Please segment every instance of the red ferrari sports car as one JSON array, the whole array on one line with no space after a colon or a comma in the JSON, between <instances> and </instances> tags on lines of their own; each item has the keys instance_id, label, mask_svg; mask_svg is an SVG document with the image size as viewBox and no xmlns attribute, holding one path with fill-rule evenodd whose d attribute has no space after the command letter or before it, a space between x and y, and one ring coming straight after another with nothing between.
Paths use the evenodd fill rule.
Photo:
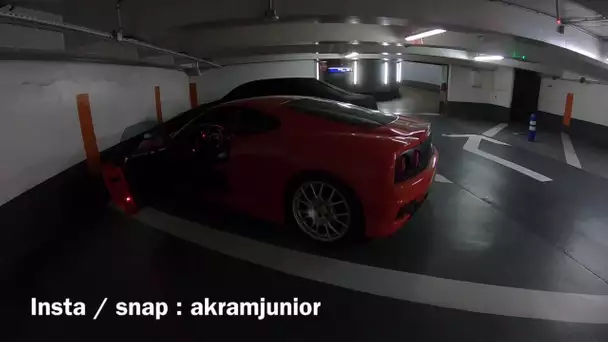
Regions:
<instances>
[{"instance_id":1,"label":"red ferrari sports car","mask_svg":"<svg viewBox=\"0 0 608 342\"><path fill-rule=\"evenodd\" d=\"M431 140L430 124L349 104L316 98L289 96L252 98L225 103L206 110L186 124L170 132L146 134L135 152L125 158L123 169L133 195L128 195L130 203L137 203L144 193L168 178L186 180L187 186L204 196L227 204L237 209L267 220L296 226L313 239L324 242L334 242L357 236L377 237L389 235L401 227L414 213L425 199L434 178L438 156Z\"/></svg>"}]
</instances>

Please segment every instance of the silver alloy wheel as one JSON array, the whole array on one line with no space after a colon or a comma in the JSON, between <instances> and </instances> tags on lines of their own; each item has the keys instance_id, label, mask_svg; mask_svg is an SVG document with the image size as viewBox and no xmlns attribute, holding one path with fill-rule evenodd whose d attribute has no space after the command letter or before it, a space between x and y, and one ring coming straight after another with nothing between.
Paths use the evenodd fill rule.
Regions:
<instances>
[{"instance_id":1,"label":"silver alloy wheel","mask_svg":"<svg viewBox=\"0 0 608 342\"><path fill-rule=\"evenodd\" d=\"M314 239L325 242L333 242L345 236L351 224L351 210L345 196L337 189L333 186L322 181L314 181L301 184L296 190L293 196L292 203L292 209L294 217L300 229Z\"/></svg>"}]
</instances>

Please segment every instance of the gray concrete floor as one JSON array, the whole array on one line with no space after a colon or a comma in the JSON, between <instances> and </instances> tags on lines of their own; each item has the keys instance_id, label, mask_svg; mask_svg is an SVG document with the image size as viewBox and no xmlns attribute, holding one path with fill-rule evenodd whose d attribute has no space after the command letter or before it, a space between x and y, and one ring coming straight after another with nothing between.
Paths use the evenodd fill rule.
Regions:
<instances>
[{"instance_id":1,"label":"gray concrete floor","mask_svg":"<svg viewBox=\"0 0 608 342\"><path fill-rule=\"evenodd\" d=\"M528 125L519 123L510 123L507 127L498 134L495 138L534 153L561 161L566 163L561 134L555 131L539 130L535 142L527 141ZM421 115L438 113L439 105L439 93L423 89L405 86L400 88L401 99L379 103L379 109L385 113L414 114ZM587 171L595 175L608 179L608 149L597 146L585 140L570 137L583 170ZM497 124L489 121L462 119L449 117L443 120L449 120L453 128L461 128L463 133L481 133Z\"/></svg>"},{"instance_id":2,"label":"gray concrete floor","mask_svg":"<svg viewBox=\"0 0 608 342\"><path fill-rule=\"evenodd\" d=\"M560 132L538 130L535 142L528 141L528 126L524 124L514 123L509 123L509 125L494 137L494 138L534 153L566 163L565 153ZM608 179L608 149L594 145L584 140L571 137L571 140L583 170L595 175ZM461 126L470 133L481 133L497 124L492 122L467 120L456 118L448 118L454 125Z\"/></svg>"},{"instance_id":3,"label":"gray concrete floor","mask_svg":"<svg viewBox=\"0 0 608 342\"><path fill-rule=\"evenodd\" d=\"M32 340L53 337L58 340L115 340L115 332L133 339L186 340L270 337L280 340L342 340L365 341L413 339L423 341L608 341L608 325L553 321L479 313L373 295L261 266L245 258L227 256L216 249L208 249L184 238L113 211L83 223L79 235L53 247L54 255L39 255L41 273L24 273L2 293L9 340ZM264 245L290 250L276 257L276 264L298 267L309 274L336 274L331 267L334 260L391 271L499 287L608 296L608 180L565 164L561 152L561 141L541 132L538 143L527 143L516 127L508 128L495 137L513 145L505 146L483 142L479 149L551 177L553 182L543 183L463 149L466 138L450 138L443 134L481 134L497 123L425 115L418 117L433 123L434 143L440 154L438 172L453 183L435 183L427 201L409 223L393 236L338 248L327 248L303 238L299 232L248 217L224 208L213 207L182 195L156 199L151 206L156 210L236 237L241 242L221 247L240 253L247 248L242 239L263 245L257 252L264 255ZM28 315L29 299L33 295L50 301L71 297L88 303L92 311L103 297L110 297L110 307L120 300L200 301L205 297L221 300L256 300L260 297L277 300L289 300L294 297L323 301L323 315L310 320L288 317L262 321L245 318L191 317L171 315L161 320L117 316L105 311L100 321L67 317L45 319ZM386 107L403 111L431 106L412 104L417 95ZM304 264L288 257L304 254L326 258L325 262ZM394 287L389 278L377 278L373 282L379 287ZM587 163L586 150L576 143L582 164ZM497 298L487 306L507 305ZM405 287L398 290L416 292L416 288ZM351 279L348 274L342 274L345 284Z\"/></svg>"}]
</instances>

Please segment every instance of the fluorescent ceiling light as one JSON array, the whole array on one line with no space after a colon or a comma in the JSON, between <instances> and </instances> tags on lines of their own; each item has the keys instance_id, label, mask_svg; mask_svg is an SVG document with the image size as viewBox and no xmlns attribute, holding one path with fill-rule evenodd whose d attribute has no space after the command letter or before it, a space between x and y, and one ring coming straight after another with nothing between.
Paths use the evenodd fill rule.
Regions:
<instances>
[{"instance_id":1,"label":"fluorescent ceiling light","mask_svg":"<svg viewBox=\"0 0 608 342\"><path fill-rule=\"evenodd\" d=\"M499 61L504 59L504 57L502 56L494 56L491 55L487 56L478 56L474 57L474 60L479 61Z\"/></svg>"},{"instance_id":2,"label":"fluorescent ceiling light","mask_svg":"<svg viewBox=\"0 0 608 342\"><path fill-rule=\"evenodd\" d=\"M352 52L348 54L344 57L347 58L353 58L359 55L360 54L356 52Z\"/></svg>"},{"instance_id":3,"label":"fluorescent ceiling light","mask_svg":"<svg viewBox=\"0 0 608 342\"><path fill-rule=\"evenodd\" d=\"M401 54L403 53L400 52L396 53L396 55L403 55Z\"/></svg>"},{"instance_id":4,"label":"fluorescent ceiling light","mask_svg":"<svg viewBox=\"0 0 608 342\"><path fill-rule=\"evenodd\" d=\"M384 46L388 46L390 44L387 42L382 42L383 47Z\"/></svg>"},{"instance_id":5,"label":"fluorescent ceiling light","mask_svg":"<svg viewBox=\"0 0 608 342\"><path fill-rule=\"evenodd\" d=\"M446 30L440 29L435 29L429 31L414 35L406 37L405 40L408 41L413 41L432 36L440 34L447 32Z\"/></svg>"},{"instance_id":6,"label":"fluorescent ceiling light","mask_svg":"<svg viewBox=\"0 0 608 342\"><path fill-rule=\"evenodd\" d=\"M398 43L395 45L399 46L403 46L403 44L402 43Z\"/></svg>"},{"instance_id":7,"label":"fluorescent ceiling light","mask_svg":"<svg viewBox=\"0 0 608 342\"><path fill-rule=\"evenodd\" d=\"M382 59L385 61L389 61L389 59L387 58Z\"/></svg>"},{"instance_id":8,"label":"fluorescent ceiling light","mask_svg":"<svg viewBox=\"0 0 608 342\"><path fill-rule=\"evenodd\" d=\"M387 55L390 53L386 52L382 52L381 54L383 55Z\"/></svg>"}]
</instances>

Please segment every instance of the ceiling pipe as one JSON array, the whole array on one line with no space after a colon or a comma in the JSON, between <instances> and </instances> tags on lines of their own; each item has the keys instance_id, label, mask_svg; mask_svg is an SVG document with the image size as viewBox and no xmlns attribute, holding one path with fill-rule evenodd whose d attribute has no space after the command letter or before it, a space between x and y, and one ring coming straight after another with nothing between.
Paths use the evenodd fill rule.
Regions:
<instances>
[{"instance_id":1,"label":"ceiling pipe","mask_svg":"<svg viewBox=\"0 0 608 342\"><path fill-rule=\"evenodd\" d=\"M85 27L62 22L58 22L40 19L33 17L10 13L0 12L0 22L4 19L9 24L19 25L28 27L32 27L60 32L74 32L87 34L96 37L108 40L112 40L127 44L133 45L152 50L210 65L217 68L223 67L221 65L199 58L182 53L166 49L134 39L126 38L119 40L113 34Z\"/></svg>"},{"instance_id":2,"label":"ceiling pipe","mask_svg":"<svg viewBox=\"0 0 608 342\"><path fill-rule=\"evenodd\" d=\"M513 2L505 0L489 0L487 1L501 3L506 5L515 7L519 8L549 17L556 19L554 15L550 13L544 12L540 10L525 6L518 3ZM574 23L570 26L594 38L601 39L598 35L591 32L587 30L583 27L577 26ZM564 20L562 20L561 25L565 25ZM556 0L556 8L557 6L558 0Z\"/></svg>"},{"instance_id":3,"label":"ceiling pipe","mask_svg":"<svg viewBox=\"0 0 608 342\"><path fill-rule=\"evenodd\" d=\"M582 17L562 18L562 22L565 24L575 24L580 23L578 24L593 23L603 23L607 21L608 21L608 17L603 16L599 15L601 16L591 17Z\"/></svg>"},{"instance_id":4,"label":"ceiling pipe","mask_svg":"<svg viewBox=\"0 0 608 342\"><path fill-rule=\"evenodd\" d=\"M103 39L113 39L112 34L71 24L40 19L33 17L10 13L0 12L0 19L7 19L9 24L14 24L23 26L32 27L54 31L61 32L76 32L83 33Z\"/></svg>"}]
</instances>

